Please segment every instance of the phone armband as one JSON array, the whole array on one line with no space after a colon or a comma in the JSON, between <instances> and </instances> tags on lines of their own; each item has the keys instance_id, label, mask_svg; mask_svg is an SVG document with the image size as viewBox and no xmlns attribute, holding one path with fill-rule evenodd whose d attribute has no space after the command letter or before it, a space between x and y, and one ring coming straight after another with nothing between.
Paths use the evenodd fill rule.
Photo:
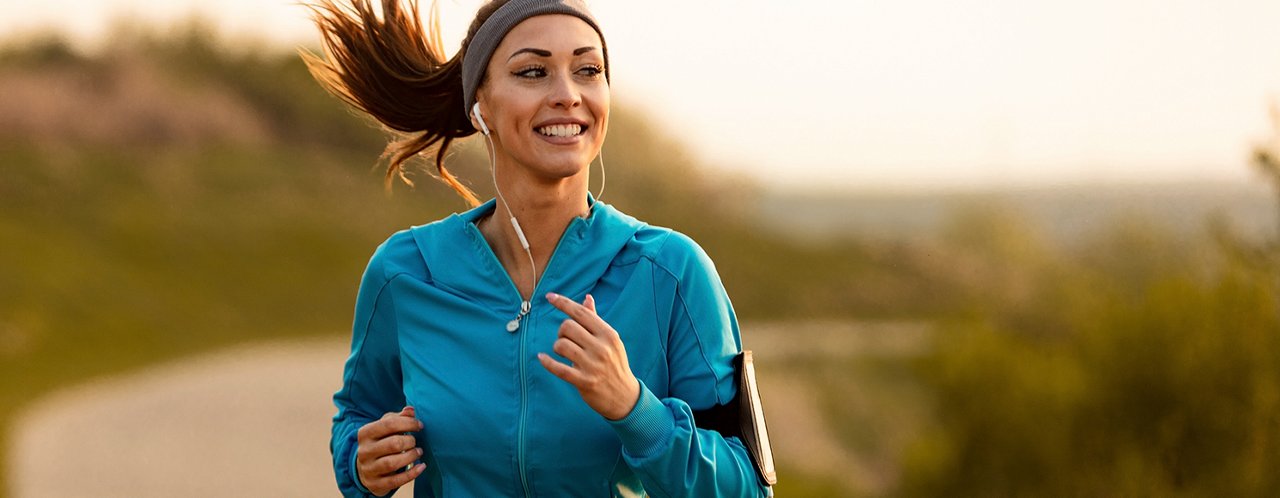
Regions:
<instances>
[{"instance_id":1,"label":"phone armband","mask_svg":"<svg viewBox=\"0 0 1280 498\"><path fill-rule=\"evenodd\" d=\"M698 428L717 431L726 437L738 437L744 444L758 476L766 483L771 486L776 484L777 477L755 373L751 351L742 351L733 360L735 381L737 393L729 403L693 412L695 424Z\"/></svg>"}]
</instances>

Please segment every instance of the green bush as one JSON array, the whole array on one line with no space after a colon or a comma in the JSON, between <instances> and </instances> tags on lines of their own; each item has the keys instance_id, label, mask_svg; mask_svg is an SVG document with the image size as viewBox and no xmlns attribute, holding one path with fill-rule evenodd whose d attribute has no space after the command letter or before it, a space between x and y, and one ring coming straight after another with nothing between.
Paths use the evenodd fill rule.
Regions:
<instances>
[{"instance_id":1,"label":"green bush","mask_svg":"<svg viewBox=\"0 0 1280 498\"><path fill-rule=\"evenodd\" d=\"M1280 272L1231 241L1207 253L1160 236L1158 231L1130 224L1084 246L1079 256L1058 258L1008 257L1004 271L1037 283L1024 301L993 297L964 318L951 321L939 334L932 354L920 362L922 376L931 395L936 424L911 447L904 462L903 494L915 496L1276 496L1280 491L1280 474L1273 471L1280 454Z\"/></svg>"}]
</instances>

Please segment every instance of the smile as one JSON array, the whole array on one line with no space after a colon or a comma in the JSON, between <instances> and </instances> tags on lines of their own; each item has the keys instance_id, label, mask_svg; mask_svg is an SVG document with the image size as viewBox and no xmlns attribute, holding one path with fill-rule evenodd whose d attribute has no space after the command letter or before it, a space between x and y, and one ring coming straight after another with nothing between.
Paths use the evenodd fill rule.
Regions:
<instances>
[{"instance_id":1,"label":"smile","mask_svg":"<svg viewBox=\"0 0 1280 498\"><path fill-rule=\"evenodd\" d=\"M552 137L570 137L579 135L586 130L584 126L577 124L560 124L558 125L552 125L536 128L537 132L545 136Z\"/></svg>"}]
</instances>

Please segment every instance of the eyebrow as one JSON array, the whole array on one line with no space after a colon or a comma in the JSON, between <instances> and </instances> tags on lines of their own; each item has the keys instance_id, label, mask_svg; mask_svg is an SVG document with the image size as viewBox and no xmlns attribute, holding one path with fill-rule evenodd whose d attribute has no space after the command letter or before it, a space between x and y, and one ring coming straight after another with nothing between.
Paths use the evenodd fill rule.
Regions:
<instances>
[{"instance_id":1,"label":"eyebrow","mask_svg":"<svg viewBox=\"0 0 1280 498\"><path fill-rule=\"evenodd\" d=\"M532 48L523 48L514 52L508 59L509 60L520 54L525 53L531 53L541 57L549 57L552 55L550 51Z\"/></svg>"},{"instance_id":2,"label":"eyebrow","mask_svg":"<svg viewBox=\"0 0 1280 498\"><path fill-rule=\"evenodd\" d=\"M542 57L551 57L552 53L547 50L532 48L523 48L514 52L508 59L509 60L522 53L530 53ZM596 47L590 46L585 47L581 47L574 50L572 55L577 56L596 50Z\"/></svg>"}]
</instances>

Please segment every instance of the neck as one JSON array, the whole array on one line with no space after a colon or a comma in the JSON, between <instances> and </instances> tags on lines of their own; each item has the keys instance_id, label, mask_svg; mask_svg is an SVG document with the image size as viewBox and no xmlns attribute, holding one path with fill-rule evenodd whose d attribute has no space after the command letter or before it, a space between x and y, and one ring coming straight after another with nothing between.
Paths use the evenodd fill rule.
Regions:
<instances>
[{"instance_id":1,"label":"neck","mask_svg":"<svg viewBox=\"0 0 1280 498\"><path fill-rule=\"evenodd\" d=\"M555 246L574 217L585 217L589 212L586 190L586 169L581 174L551 182L537 182L530 178L513 178L505 180L513 174L499 174L499 187L502 192L493 213L480 224L480 229L506 271L524 299L531 299L537 281L545 270ZM526 253L514 228L509 221L512 215L516 218L530 246L529 253ZM530 253L537 271L536 276L529 266ZM517 168L505 168L509 172Z\"/></svg>"}]
</instances>

